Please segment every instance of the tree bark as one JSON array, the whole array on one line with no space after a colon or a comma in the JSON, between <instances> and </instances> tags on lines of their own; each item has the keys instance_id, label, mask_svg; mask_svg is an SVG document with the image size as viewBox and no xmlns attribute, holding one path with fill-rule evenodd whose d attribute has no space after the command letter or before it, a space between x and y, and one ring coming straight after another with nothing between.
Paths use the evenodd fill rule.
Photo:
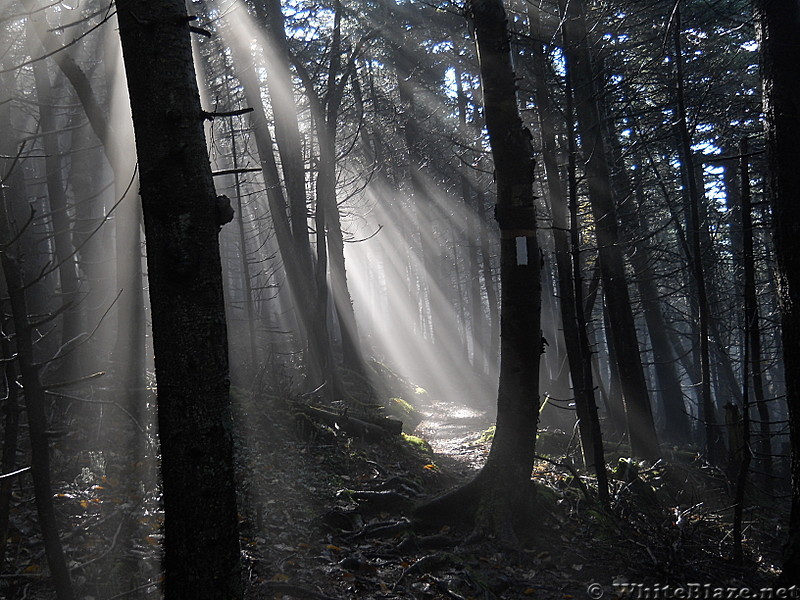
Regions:
<instances>
[{"instance_id":1,"label":"tree bark","mask_svg":"<svg viewBox=\"0 0 800 600\"><path fill-rule=\"evenodd\" d=\"M227 340L218 236L220 220L203 131L203 119L192 58L187 15L184 0L131 0L117 5L118 17L140 169L140 190L145 226L157 388L158 417L165 514L165 592L166 598L233 599L242 597L230 409Z\"/></svg>"},{"instance_id":2,"label":"tree bark","mask_svg":"<svg viewBox=\"0 0 800 600\"><path fill-rule=\"evenodd\" d=\"M486 354L488 347L488 326L483 306L481 291L481 280L478 256L479 252L479 229L482 225L478 220L476 206L478 199L477 194L473 194L473 187L465 171L466 167L462 167L462 171L459 175L462 197L465 207L466 221L465 226L468 248L468 280L469 315L472 349L472 365L474 372L480 376L485 375L487 371ZM467 99L464 91L462 70L457 66L455 70L458 115L459 123L464 132L469 131L467 124Z\"/></svg>"},{"instance_id":3,"label":"tree bark","mask_svg":"<svg viewBox=\"0 0 800 600\"><path fill-rule=\"evenodd\" d=\"M664 420L664 435L670 442L685 443L690 441L691 430L676 367L676 360L670 341L657 281L651 247L648 241L636 241L647 234L647 225L643 217L645 193L640 177L633 182L624 162L623 153L617 133L606 118L608 135L610 142L610 160L613 168L612 177L620 201L617 205L623 235L626 239L626 254L634 273L635 284L639 294L648 335L652 347L655 377ZM637 170L637 176L642 172Z\"/></svg>"},{"instance_id":4,"label":"tree bark","mask_svg":"<svg viewBox=\"0 0 800 600\"><path fill-rule=\"evenodd\" d=\"M289 53L285 30L285 23L280 0L260 0L255 2L256 12L266 28L267 38L267 45L263 50L268 69L267 84L274 117L275 133L289 206L289 215L297 260L302 270L307 273L312 273L311 249L308 225L308 215L303 154L291 73L289 69Z\"/></svg>"},{"instance_id":5,"label":"tree bark","mask_svg":"<svg viewBox=\"0 0 800 600\"><path fill-rule=\"evenodd\" d=\"M344 238L336 192L337 156L336 138L340 107L347 82L353 74L355 55L345 65L341 65L341 22L342 10L341 3L337 1L335 5L334 29L330 52L331 58L328 68L326 92L322 96L315 91L312 78L304 68L298 65L297 71L306 89L317 134L319 153L319 167L316 184L317 210L325 211L325 228L322 241L327 245L330 279L330 296L338 320L342 346L342 363L345 368L364 378L366 373L355 313L347 280L344 247ZM323 277L321 283L327 284Z\"/></svg>"},{"instance_id":6,"label":"tree bark","mask_svg":"<svg viewBox=\"0 0 800 600\"><path fill-rule=\"evenodd\" d=\"M776 269L781 318L784 367L792 451L791 463L792 479L791 510L788 541L784 552L783 579L786 584L800 584L800 252L797 247L800 236L800 148L797 142L800 137L800 80L797 75L800 64L800 6L797 1L755 0L755 4L761 44L765 123L767 141L768 187L772 206Z\"/></svg>"}]
</instances>

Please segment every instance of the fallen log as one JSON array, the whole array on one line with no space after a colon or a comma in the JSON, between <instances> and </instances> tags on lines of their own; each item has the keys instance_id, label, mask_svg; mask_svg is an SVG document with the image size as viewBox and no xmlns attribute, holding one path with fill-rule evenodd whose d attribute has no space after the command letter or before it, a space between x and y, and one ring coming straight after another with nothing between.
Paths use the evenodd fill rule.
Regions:
<instances>
[{"instance_id":1,"label":"fallen log","mask_svg":"<svg viewBox=\"0 0 800 600\"><path fill-rule=\"evenodd\" d=\"M387 433L393 435L399 435L402 431L402 421L391 417L381 417L368 421L362 418L349 415L347 411L341 413L314 406L303 404L297 404L292 408L297 412L303 414L334 429L338 429L349 435L369 441L378 441L386 437Z\"/></svg>"}]
</instances>

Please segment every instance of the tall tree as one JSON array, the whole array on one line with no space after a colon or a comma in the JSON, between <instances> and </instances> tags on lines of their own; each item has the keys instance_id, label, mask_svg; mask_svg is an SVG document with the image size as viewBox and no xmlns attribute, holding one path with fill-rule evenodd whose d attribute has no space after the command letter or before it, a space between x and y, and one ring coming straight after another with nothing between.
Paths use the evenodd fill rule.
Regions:
<instances>
[{"instance_id":1,"label":"tall tree","mask_svg":"<svg viewBox=\"0 0 800 600\"><path fill-rule=\"evenodd\" d=\"M768 182L773 214L773 229L782 332L784 368L792 450L791 461L792 485L789 536L784 555L783 578L786 583L800 584L800 254L797 245L800 235L800 153L797 141L800 137L800 79L796 76L800 65L800 3L796 0L756 0L755 5L761 40L763 93L769 175Z\"/></svg>"},{"instance_id":2,"label":"tall tree","mask_svg":"<svg viewBox=\"0 0 800 600\"><path fill-rule=\"evenodd\" d=\"M546 177L550 212L553 223L553 232L562 324L574 394L585 464L597 473L600 495L607 503L608 493L604 458L591 369L591 351L586 334L586 325L583 315L582 280L580 276L580 257L577 245L571 243L571 232L578 227L577 219L568 227L568 207L556 160L556 149L555 110L547 88L545 51L538 12L529 4L528 11L533 36L532 57L534 73L534 96L537 103L540 129L544 154L543 159ZM571 147L569 160L571 168L575 158Z\"/></svg>"},{"instance_id":3,"label":"tall tree","mask_svg":"<svg viewBox=\"0 0 800 600\"><path fill-rule=\"evenodd\" d=\"M501 232L501 350L496 432L487 462L476 478L464 487L424 506L417 513L423 517L456 507L474 516L477 531L496 534L503 544L514 544L518 541L514 531L515 515L523 514L534 460L539 407L538 396L539 365L541 352L540 312L541 308L541 260L536 231L533 185L535 163L530 132L523 126L516 97L516 77L513 69L505 8L501 0L469 0L467 7L474 28L480 67L486 125L494 162L497 192L496 216Z\"/></svg>"},{"instance_id":4,"label":"tall tree","mask_svg":"<svg viewBox=\"0 0 800 600\"><path fill-rule=\"evenodd\" d=\"M693 277L697 297L696 301L698 317L699 352L700 366L701 414L705 430L705 448L708 459L713 463L718 454L717 448L720 444L719 435L716 425L716 412L711 393L711 373L709 339L709 329L710 313L701 243L700 204L700 192L697 180L693 156L692 143L685 104L684 81L684 59L681 41L681 22L680 1L675 5L675 29L673 38L676 69L676 103L677 121L676 125L680 142L681 166L689 203L688 224Z\"/></svg>"},{"instance_id":5,"label":"tall tree","mask_svg":"<svg viewBox=\"0 0 800 600\"><path fill-rule=\"evenodd\" d=\"M74 596L70 575L60 538L51 482L46 390L42 384L40 364L34 352L35 329L48 321L35 322L30 318L26 291L32 288L31 276L26 278L21 255L24 249L21 238L30 222L20 221L25 224L16 230L14 208L24 206L24 200L21 194L25 188L14 170L20 166L14 157L20 150L12 136L11 105L6 96L0 104L0 130L7 132L0 141L0 182L0 265L4 282L0 287L8 297L14 333L14 345L27 416L31 454L31 470L37 514L44 544L47 561L58 600L72 600ZM17 385L16 377L5 380L9 398L6 410L15 411L11 388ZM10 439L7 431L4 442L4 453L17 443ZM7 420L5 427L14 427L12 420ZM4 464L14 457L4 456ZM28 263L28 270L36 265ZM11 88L6 91L11 96Z\"/></svg>"},{"instance_id":6,"label":"tall tree","mask_svg":"<svg viewBox=\"0 0 800 600\"><path fill-rule=\"evenodd\" d=\"M144 216L156 370L158 416L165 513L165 592L167 598L234 599L242 596L230 412L227 339L218 238L219 227L230 219L215 193L203 130L203 119L192 58L187 12L183 0L132 0L118 4L118 17L140 169L140 191Z\"/></svg>"},{"instance_id":7,"label":"tall tree","mask_svg":"<svg viewBox=\"0 0 800 600\"><path fill-rule=\"evenodd\" d=\"M634 455L644 458L654 458L659 456L658 442L641 359L619 235L617 213L612 192L611 177L605 150L605 144L597 99L596 79L583 12L583 3L579 0L561 1L561 8L566 16L563 24L569 69L572 77L582 149L585 158L590 200L594 221L603 289L610 325L611 340L616 350L615 359L619 372L631 450Z\"/></svg>"}]
</instances>

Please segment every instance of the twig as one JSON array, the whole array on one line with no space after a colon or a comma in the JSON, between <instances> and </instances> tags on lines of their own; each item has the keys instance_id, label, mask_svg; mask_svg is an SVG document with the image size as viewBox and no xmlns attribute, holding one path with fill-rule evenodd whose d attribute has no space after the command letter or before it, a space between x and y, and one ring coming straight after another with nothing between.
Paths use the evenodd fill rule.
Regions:
<instances>
[{"instance_id":1,"label":"twig","mask_svg":"<svg viewBox=\"0 0 800 600\"><path fill-rule=\"evenodd\" d=\"M202 35L210 39L211 38L213 37L213 34L209 31L205 29L198 27L189 25L189 31L195 33Z\"/></svg>"},{"instance_id":2,"label":"twig","mask_svg":"<svg viewBox=\"0 0 800 600\"><path fill-rule=\"evenodd\" d=\"M94 329L83 339L70 348L68 351L62 354L58 354L50 359L36 364L40 367L65 357L78 348L89 341L96 333L122 294L123 290L120 290L117 295L100 318ZM59 353L63 346L58 351Z\"/></svg>"},{"instance_id":3,"label":"twig","mask_svg":"<svg viewBox=\"0 0 800 600\"><path fill-rule=\"evenodd\" d=\"M134 424L143 434L147 432L131 413L117 402L109 400L99 400L87 399L69 395L59 392L52 392L46 389L45 394L52 397L57 398L84 403L91 404L110 405L114 406L127 415Z\"/></svg>"},{"instance_id":4,"label":"twig","mask_svg":"<svg viewBox=\"0 0 800 600\"><path fill-rule=\"evenodd\" d=\"M243 173L257 172L261 172L263 170L260 168L238 168L236 169L230 169L212 172L212 177L215 177L229 175Z\"/></svg>"},{"instance_id":5,"label":"twig","mask_svg":"<svg viewBox=\"0 0 800 600\"><path fill-rule=\"evenodd\" d=\"M218 117L230 117L243 115L255 111L251 106L246 108L230 111L212 111L214 112L201 111L202 117L207 120L212 120Z\"/></svg>"},{"instance_id":6,"label":"twig","mask_svg":"<svg viewBox=\"0 0 800 600\"><path fill-rule=\"evenodd\" d=\"M46 388L52 390L61 387L65 387L94 379L101 377L107 373L104 371L99 371L92 374L68 381L52 383L45 386Z\"/></svg>"},{"instance_id":7,"label":"twig","mask_svg":"<svg viewBox=\"0 0 800 600\"><path fill-rule=\"evenodd\" d=\"M580 487L586 498L590 498L591 496L586 486L573 466L568 463L563 463L537 454L535 458L542 460L559 467L563 468L571 473L574 479Z\"/></svg>"},{"instance_id":8,"label":"twig","mask_svg":"<svg viewBox=\"0 0 800 600\"><path fill-rule=\"evenodd\" d=\"M120 532L125 521L127 517L124 514L118 526L109 546L102 554L83 563L71 568L71 570L81 569L104 558L112 551L115 546Z\"/></svg>"},{"instance_id":9,"label":"twig","mask_svg":"<svg viewBox=\"0 0 800 600\"><path fill-rule=\"evenodd\" d=\"M28 466L9 473L4 474L0 475L0 480L10 478L14 476L22 474L32 469Z\"/></svg>"}]
</instances>

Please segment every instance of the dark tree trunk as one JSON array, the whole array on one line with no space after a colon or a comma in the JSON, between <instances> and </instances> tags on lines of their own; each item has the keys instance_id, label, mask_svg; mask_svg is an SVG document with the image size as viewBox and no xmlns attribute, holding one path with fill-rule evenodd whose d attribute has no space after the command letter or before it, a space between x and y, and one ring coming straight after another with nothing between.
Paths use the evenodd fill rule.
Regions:
<instances>
[{"instance_id":1,"label":"dark tree trunk","mask_svg":"<svg viewBox=\"0 0 800 600\"><path fill-rule=\"evenodd\" d=\"M482 225L478 218L476 206L479 198L474 189L474 185L468 175L466 166L462 164L462 169L459 175L461 194L465 207L466 221L464 229L466 234L468 287L467 291L472 349L472 367L475 374L481 377L487 373L486 355L488 347L488 325L483 305L481 290L481 278L479 260L480 240L479 229ZM455 70L458 117L463 132L469 132L467 117L467 97L464 91L462 70L457 65Z\"/></svg>"},{"instance_id":2,"label":"dark tree trunk","mask_svg":"<svg viewBox=\"0 0 800 600\"><path fill-rule=\"evenodd\" d=\"M517 105L515 77L512 65L505 11L501 0L470 0L468 10L474 27L480 65L486 123L495 167L497 191L496 215L501 231L501 363L498 397L496 433L487 462L475 480L466 486L421 508L418 514L422 517L454 505L462 512L469 506L479 532L496 534L503 544L514 544L518 541L514 531L515 517L523 515L535 454L535 442L538 419L538 387L541 338L540 320L541 296L540 274L541 258L537 241L533 191L534 163L530 133L523 126Z\"/></svg>"},{"instance_id":3,"label":"dark tree trunk","mask_svg":"<svg viewBox=\"0 0 800 600\"><path fill-rule=\"evenodd\" d=\"M259 356L257 346L257 322L254 304L249 254L247 246L247 237L245 226L240 174L234 172L234 187L235 193L237 229L239 248L239 255L242 273L242 291L244 298L245 318L247 322L250 359L248 374L251 378L257 372ZM231 121L230 128L230 137L232 157L232 164L234 171L239 171L239 158L236 140L237 133Z\"/></svg>"},{"instance_id":4,"label":"dark tree trunk","mask_svg":"<svg viewBox=\"0 0 800 600\"><path fill-rule=\"evenodd\" d=\"M648 335L652 347L655 377L664 419L664 434L670 442L685 443L689 441L691 431L676 366L676 360L668 336L668 331L659 292L651 248L647 241L642 242L639 238L647 233L647 225L643 217L645 193L640 177L633 182L625 165L620 139L611 125L611 120L606 118L608 138L610 142L610 160L613 168L612 177L619 200L617 206L622 232L626 240L626 254L634 273L635 284L639 294ZM605 102L602 109L605 113Z\"/></svg>"},{"instance_id":5,"label":"dark tree trunk","mask_svg":"<svg viewBox=\"0 0 800 600\"><path fill-rule=\"evenodd\" d=\"M411 186L411 196L416 217L419 242L414 249L419 257L423 270L421 278L427 297L427 315L429 319L426 327L424 309L419 312L423 319L422 330L427 332L430 343L442 345L441 341L444 337L441 311L437 297L437 284L435 274L438 270L434 258L437 250L434 246L435 240L432 224L429 217L431 200L425 185L422 166L425 161L420 145L420 136L418 100L414 82L414 72L419 70L419 66L407 48L401 45L392 48L398 86L398 93L403 111L403 135L408 157L407 167ZM396 30L392 34L392 39L403 40L402 30L398 27L401 23L398 9L394 9ZM419 302L424 303L423 295L419 294Z\"/></svg>"},{"instance_id":6,"label":"dark tree trunk","mask_svg":"<svg viewBox=\"0 0 800 600\"><path fill-rule=\"evenodd\" d=\"M487 357L488 369L491 374L497 367L499 358L500 318L498 292L495 280L495 270L492 264L492 256L490 246L490 235L486 217L486 199L480 188L477 192L476 205L476 212L479 224L479 239L481 272L485 287L489 312L489 327L488 338L485 352Z\"/></svg>"},{"instance_id":7,"label":"dark tree trunk","mask_svg":"<svg viewBox=\"0 0 800 600\"><path fill-rule=\"evenodd\" d=\"M110 279L110 270L105 260L104 252L106 245L100 232L96 230L103 224L105 209L101 188L104 172L97 167L104 162L102 149L94 147L95 141L89 127L85 125L83 115L75 113L71 118L69 127L73 129L70 142L72 149L70 164L69 181L75 200L75 215L72 234L73 242L77 255L81 280L87 292L83 300L86 331L93 331L99 323L106 309L105 302ZM104 336L98 332L101 342L96 339L81 347L79 351L88 359L91 354L99 348L106 349Z\"/></svg>"},{"instance_id":8,"label":"dark tree trunk","mask_svg":"<svg viewBox=\"0 0 800 600\"><path fill-rule=\"evenodd\" d=\"M788 541L784 553L783 578L786 584L800 584L800 253L797 246L800 239L800 150L800 79L797 74L800 63L800 5L795 1L755 0L761 43L763 88L769 174L768 183L772 206L776 270L781 317L784 367L791 440L792 499Z\"/></svg>"},{"instance_id":9,"label":"dark tree trunk","mask_svg":"<svg viewBox=\"0 0 800 600\"><path fill-rule=\"evenodd\" d=\"M678 3L676 7L676 22L674 36L674 46L676 69L676 91L677 127L680 138L680 150L683 178L687 187L690 213L689 224L689 236L693 277L697 296L700 373L701 406L705 432L705 449L708 460L713 463L718 456L720 441L715 408L711 393L711 376L709 338L709 305L701 247L700 225L700 194L696 178L684 96L683 57L681 42L680 8Z\"/></svg>"},{"instance_id":10,"label":"dark tree trunk","mask_svg":"<svg viewBox=\"0 0 800 600\"><path fill-rule=\"evenodd\" d=\"M330 297L325 276L320 276L320 265L313 265L308 224L308 212L303 151L290 64L289 50L285 29L285 21L280 0L259 0L255 4L257 14L266 27L267 45L263 50L268 69L267 84L274 117L275 139L280 157L288 205L295 259L305 280L301 285L310 293L296 296L296 304L306 304L313 309L304 319L308 330L308 351L309 371L312 375L310 389L316 389L325 383L322 394L329 399L340 392L337 373L335 369L327 324L327 310ZM326 263L328 259L328 249L317 247L317 257L324 253ZM325 242L324 229L321 236L317 231L317 243ZM323 220L327 227L329 215L323 215ZM297 283L294 290L299 290Z\"/></svg>"},{"instance_id":11,"label":"dark tree trunk","mask_svg":"<svg viewBox=\"0 0 800 600\"><path fill-rule=\"evenodd\" d=\"M0 347L4 363L3 374L5 378L5 398L2 415L3 421L2 457L0 461L0 474L8 474L14 470L18 445L20 408L19 399L19 388L17 382L17 366L13 358L14 352L10 342L10 333L13 328L13 321L5 316L7 304L5 300L0 303L1 316ZM5 183L0 189L0 200L5 200L5 194L18 196L19 173L10 172L14 167L12 156L16 155L11 140L11 125L10 106L14 88L7 73L0 81L0 128L6 132L4 139L0 141L0 152L9 158L0 159L0 178ZM8 530L12 499L13 476L0 480L0 566L5 563ZM0 293L5 298L8 294L3 277L0 281ZM6 42L5 36L0 35L0 41Z\"/></svg>"},{"instance_id":12,"label":"dark tree trunk","mask_svg":"<svg viewBox=\"0 0 800 600\"><path fill-rule=\"evenodd\" d=\"M136 203L127 199L116 208L115 222L125 224L116 229L117 281L120 297L117 303L117 341L112 357L116 364L131 412L140 420L142 403L142 393L145 383L145 333L141 262L134 262L141 252L141 239L138 225L141 220L140 211ZM116 135L92 87L89 79L68 52L64 50L56 32L50 29L36 0L22 0L22 4L30 15L32 28L41 41L48 56L52 58L69 81L78 96L93 132L102 144L104 152L114 170L116 199L122 198L134 172L119 172L120 138ZM106 56L106 66L112 63L111 59Z\"/></svg>"},{"instance_id":13,"label":"dark tree trunk","mask_svg":"<svg viewBox=\"0 0 800 600\"><path fill-rule=\"evenodd\" d=\"M238 526L233 464L226 327L218 238L221 220L203 133L203 119L192 58L187 15L184 0L132 0L118 5L118 17L140 169L140 187L145 227L156 368L158 415L165 516L165 594L167 598L230 599L241 598Z\"/></svg>"},{"instance_id":14,"label":"dark tree trunk","mask_svg":"<svg viewBox=\"0 0 800 600\"><path fill-rule=\"evenodd\" d=\"M352 300L347 280L344 247L344 239L337 198L337 151L336 138L340 107L348 79L353 75L354 62L348 61L345 65L341 65L341 24L342 10L341 3L337 1L335 5L334 28L327 77L327 87L323 97L316 93L312 78L302 65L298 65L297 69L309 97L316 130L319 149L319 167L316 184L317 211L324 211L325 228L322 242L327 245L330 279L330 297L338 320L342 347L342 366L364 379L366 372ZM323 277L319 284L328 285Z\"/></svg>"},{"instance_id":15,"label":"dark tree trunk","mask_svg":"<svg viewBox=\"0 0 800 600\"><path fill-rule=\"evenodd\" d=\"M568 11L564 23L565 44L570 72L573 81L577 113L589 187L589 195L594 221L605 301L609 316L610 332L616 352L615 361L618 368L632 454L642 458L657 458L660 454L638 342L618 230L617 214L614 201L594 83L594 75L581 1L573 0L568 3L561 0L562 12Z\"/></svg>"},{"instance_id":16,"label":"dark tree trunk","mask_svg":"<svg viewBox=\"0 0 800 600\"><path fill-rule=\"evenodd\" d=\"M752 209L748 156L748 138L743 138L740 145L741 165L741 208L743 252L742 260L744 275L745 327L746 338L744 342L747 346L749 358L744 364L744 370L749 372L753 395L760 422L758 442L756 449L756 459L761 471L759 479L763 488L768 494L772 494L772 456L770 422L770 416L764 390L764 368L762 358L760 314L756 289ZM747 386L743 384L743 390L747 390ZM743 399L743 409L746 404ZM749 420L750 415L744 415Z\"/></svg>"},{"instance_id":17,"label":"dark tree trunk","mask_svg":"<svg viewBox=\"0 0 800 600\"><path fill-rule=\"evenodd\" d=\"M583 310L583 284L580 265L580 250L578 246L577 190L573 180L574 169L570 169L570 208L571 225L567 219L567 203L556 160L556 138L555 125L556 113L547 89L545 53L542 43L534 39L532 51L533 66L535 75L534 92L538 109L550 211L553 222L553 232L562 324L575 399L578 421L585 464L597 474L600 499L607 504L608 500L608 484L591 367L591 356ZM529 4L528 11L533 36L540 36L538 12ZM575 160L574 149L574 135L568 135L570 147L569 159L571 168ZM572 119L571 110L571 94L568 98L568 119Z\"/></svg>"},{"instance_id":18,"label":"dark tree trunk","mask_svg":"<svg viewBox=\"0 0 800 600\"><path fill-rule=\"evenodd\" d=\"M53 492L50 477L49 443L47 433L48 424L45 408L46 400L45 391L40 378L39 368L34 357L32 328L28 319L24 279L19 260L13 251L5 250L0 257L14 325L14 337L27 414L31 449L31 468L37 513L44 542L46 556L58 600L70 600L74 597L69 573L60 539L55 511L52 500ZM14 237L8 220L6 194L0 190L0 241L5 247Z\"/></svg>"}]
</instances>

